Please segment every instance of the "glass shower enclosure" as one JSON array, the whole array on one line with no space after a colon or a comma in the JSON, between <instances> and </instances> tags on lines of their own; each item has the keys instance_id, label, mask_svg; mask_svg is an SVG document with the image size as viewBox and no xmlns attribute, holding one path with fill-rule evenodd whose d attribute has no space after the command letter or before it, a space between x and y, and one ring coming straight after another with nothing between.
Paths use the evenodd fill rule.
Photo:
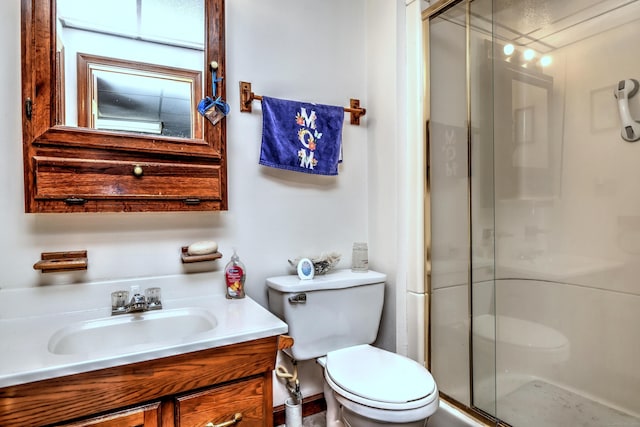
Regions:
<instances>
[{"instance_id":1,"label":"glass shower enclosure","mask_svg":"<svg viewBox=\"0 0 640 427\"><path fill-rule=\"evenodd\" d=\"M640 122L640 49L640 2L625 0L445 0L435 2L423 13L427 65L429 229L430 368L443 395L487 416L492 422L521 427L640 426Z\"/></svg>"}]
</instances>

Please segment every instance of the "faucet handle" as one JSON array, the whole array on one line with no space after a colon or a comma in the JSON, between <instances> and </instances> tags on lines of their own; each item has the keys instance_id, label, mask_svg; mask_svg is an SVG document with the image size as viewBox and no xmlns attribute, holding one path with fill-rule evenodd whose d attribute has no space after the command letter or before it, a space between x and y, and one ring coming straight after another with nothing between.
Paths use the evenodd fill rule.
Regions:
<instances>
[{"instance_id":1,"label":"faucet handle","mask_svg":"<svg viewBox=\"0 0 640 427\"><path fill-rule=\"evenodd\" d=\"M125 313L127 309L128 302L129 296L129 292L124 290L119 290L111 293L111 297L112 315L115 314Z\"/></svg>"},{"instance_id":2,"label":"faucet handle","mask_svg":"<svg viewBox=\"0 0 640 427\"><path fill-rule=\"evenodd\" d=\"M151 310L162 309L161 294L161 288L157 287L153 287L145 289L145 293L146 301L148 305L148 309Z\"/></svg>"}]
</instances>

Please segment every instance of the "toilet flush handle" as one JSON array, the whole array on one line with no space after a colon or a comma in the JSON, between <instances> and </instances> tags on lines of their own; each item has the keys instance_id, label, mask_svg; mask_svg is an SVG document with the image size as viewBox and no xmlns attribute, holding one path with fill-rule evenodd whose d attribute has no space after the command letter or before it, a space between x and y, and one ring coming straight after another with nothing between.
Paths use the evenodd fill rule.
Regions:
<instances>
[{"instance_id":1,"label":"toilet flush handle","mask_svg":"<svg viewBox=\"0 0 640 427\"><path fill-rule=\"evenodd\" d=\"M290 295L288 299L291 304L305 304L307 299L306 294L307 293L299 293L294 295Z\"/></svg>"}]
</instances>

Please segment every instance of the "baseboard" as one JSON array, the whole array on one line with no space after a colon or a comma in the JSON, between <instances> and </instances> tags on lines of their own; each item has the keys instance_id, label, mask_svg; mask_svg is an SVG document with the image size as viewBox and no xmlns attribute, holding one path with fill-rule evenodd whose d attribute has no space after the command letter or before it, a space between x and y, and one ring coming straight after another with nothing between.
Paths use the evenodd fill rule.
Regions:
<instances>
[{"instance_id":1,"label":"baseboard","mask_svg":"<svg viewBox=\"0 0 640 427\"><path fill-rule=\"evenodd\" d=\"M323 393L303 398L302 409L302 416L304 417L319 413L326 410L326 404ZM280 425L285 424L285 409L284 405L279 405L281 406L274 407L273 414L273 425L276 426Z\"/></svg>"}]
</instances>

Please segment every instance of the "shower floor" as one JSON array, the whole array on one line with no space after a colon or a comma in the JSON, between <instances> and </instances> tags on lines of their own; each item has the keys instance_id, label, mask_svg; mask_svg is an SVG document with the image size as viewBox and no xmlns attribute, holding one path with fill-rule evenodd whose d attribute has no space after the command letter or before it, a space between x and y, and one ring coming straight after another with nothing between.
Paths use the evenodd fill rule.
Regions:
<instances>
[{"instance_id":1,"label":"shower floor","mask_svg":"<svg viewBox=\"0 0 640 427\"><path fill-rule=\"evenodd\" d=\"M640 427L640 419L634 417L564 389L539 380L535 380L523 385L500 399L498 405L498 417L514 427L622 427Z\"/></svg>"}]
</instances>

